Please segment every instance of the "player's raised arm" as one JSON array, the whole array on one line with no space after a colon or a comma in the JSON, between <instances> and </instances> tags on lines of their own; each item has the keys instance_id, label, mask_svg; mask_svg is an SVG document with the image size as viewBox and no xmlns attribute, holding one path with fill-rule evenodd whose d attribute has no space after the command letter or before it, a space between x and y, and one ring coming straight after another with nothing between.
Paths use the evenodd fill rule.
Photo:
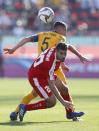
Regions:
<instances>
[{"instance_id":1,"label":"player's raised arm","mask_svg":"<svg viewBox=\"0 0 99 131\"><path fill-rule=\"evenodd\" d=\"M7 54L13 54L16 50L24 45L29 42L37 42L38 40L38 36L36 35L34 36L27 37L21 40L17 45L10 49L9 48L5 48L3 49L6 55Z\"/></svg>"},{"instance_id":2,"label":"player's raised arm","mask_svg":"<svg viewBox=\"0 0 99 131\"><path fill-rule=\"evenodd\" d=\"M69 44L68 49L77 56L79 57L80 61L84 63L84 62L88 62L90 60L85 57L78 51L77 50L74 46L70 45Z\"/></svg>"},{"instance_id":3,"label":"player's raised arm","mask_svg":"<svg viewBox=\"0 0 99 131\"><path fill-rule=\"evenodd\" d=\"M71 102L67 101L64 100L61 96L59 92L54 83L54 80L50 80L48 81L49 83L49 87L52 91L56 97L63 105L64 106L68 109L73 109L73 104Z\"/></svg>"}]
</instances>

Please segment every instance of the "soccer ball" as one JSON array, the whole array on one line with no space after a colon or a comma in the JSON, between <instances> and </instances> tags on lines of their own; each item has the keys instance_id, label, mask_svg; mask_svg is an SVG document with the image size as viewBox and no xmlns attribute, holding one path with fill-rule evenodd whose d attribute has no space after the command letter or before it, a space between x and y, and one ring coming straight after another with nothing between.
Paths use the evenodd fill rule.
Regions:
<instances>
[{"instance_id":1,"label":"soccer ball","mask_svg":"<svg viewBox=\"0 0 99 131\"><path fill-rule=\"evenodd\" d=\"M47 7L44 7L40 9L38 13L38 15L39 19L45 23L49 23L52 22L52 21L54 17L54 12L51 8Z\"/></svg>"}]
</instances>

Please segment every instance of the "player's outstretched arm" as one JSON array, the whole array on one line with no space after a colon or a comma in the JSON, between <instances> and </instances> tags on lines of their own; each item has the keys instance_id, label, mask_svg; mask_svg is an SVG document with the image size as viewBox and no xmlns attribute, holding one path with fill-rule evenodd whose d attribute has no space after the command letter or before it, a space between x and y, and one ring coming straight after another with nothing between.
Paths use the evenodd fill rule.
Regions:
<instances>
[{"instance_id":1,"label":"player's outstretched arm","mask_svg":"<svg viewBox=\"0 0 99 131\"><path fill-rule=\"evenodd\" d=\"M17 45L10 49L9 48L5 48L3 49L6 55L7 54L13 54L17 49L21 47L28 42L31 42L31 37L27 37L29 38L25 38L18 43Z\"/></svg>"},{"instance_id":2,"label":"player's outstretched arm","mask_svg":"<svg viewBox=\"0 0 99 131\"><path fill-rule=\"evenodd\" d=\"M82 55L78 50L77 52L77 49L73 46L69 45L68 49L77 56L78 56L80 60L82 63L87 62L91 61L90 60Z\"/></svg>"},{"instance_id":3,"label":"player's outstretched arm","mask_svg":"<svg viewBox=\"0 0 99 131\"><path fill-rule=\"evenodd\" d=\"M54 80L49 80L49 87L52 91L56 97L63 105L64 106L68 109L73 109L73 104L71 102L67 101L64 100L61 96L59 92L54 83Z\"/></svg>"}]
</instances>

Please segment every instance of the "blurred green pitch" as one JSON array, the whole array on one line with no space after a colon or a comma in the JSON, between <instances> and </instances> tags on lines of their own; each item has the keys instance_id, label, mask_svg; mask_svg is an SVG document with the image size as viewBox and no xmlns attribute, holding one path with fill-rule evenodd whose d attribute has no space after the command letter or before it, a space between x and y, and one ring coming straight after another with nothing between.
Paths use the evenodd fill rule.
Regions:
<instances>
[{"instance_id":1,"label":"blurred green pitch","mask_svg":"<svg viewBox=\"0 0 99 131\"><path fill-rule=\"evenodd\" d=\"M22 123L18 122L10 122L9 117L10 112L13 111L17 104L19 104L20 101L22 97L31 91L31 88L27 80L28 79L10 79L4 78L6 79L0 79L0 131L98 131L99 129L99 79L69 79L68 81L70 88L71 94L72 94L76 110L79 111L83 111L85 112L85 116L83 117L83 121L78 122L74 122L68 121L65 117L65 111L63 106L58 102L56 106L57 107L55 107L51 109L28 112L25 117L23 122ZM38 97L37 101L39 99Z\"/></svg>"}]
</instances>

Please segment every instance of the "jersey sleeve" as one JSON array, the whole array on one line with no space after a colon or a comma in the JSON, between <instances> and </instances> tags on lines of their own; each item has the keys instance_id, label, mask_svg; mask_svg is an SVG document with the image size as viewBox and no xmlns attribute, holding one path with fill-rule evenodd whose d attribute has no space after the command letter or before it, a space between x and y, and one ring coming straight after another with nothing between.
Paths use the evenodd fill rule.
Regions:
<instances>
[{"instance_id":1,"label":"jersey sleeve","mask_svg":"<svg viewBox=\"0 0 99 131\"><path fill-rule=\"evenodd\" d=\"M31 42L38 42L38 38L39 40L38 36L40 35L37 34L33 35L32 35L25 38L29 38Z\"/></svg>"},{"instance_id":2,"label":"jersey sleeve","mask_svg":"<svg viewBox=\"0 0 99 131\"><path fill-rule=\"evenodd\" d=\"M33 42L38 42L38 35L34 35L32 36L33 38Z\"/></svg>"},{"instance_id":3,"label":"jersey sleeve","mask_svg":"<svg viewBox=\"0 0 99 131\"><path fill-rule=\"evenodd\" d=\"M39 40L39 36L43 34L43 32L39 32L41 33L38 33L32 36L33 43L34 42L38 42Z\"/></svg>"}]
</instances>

